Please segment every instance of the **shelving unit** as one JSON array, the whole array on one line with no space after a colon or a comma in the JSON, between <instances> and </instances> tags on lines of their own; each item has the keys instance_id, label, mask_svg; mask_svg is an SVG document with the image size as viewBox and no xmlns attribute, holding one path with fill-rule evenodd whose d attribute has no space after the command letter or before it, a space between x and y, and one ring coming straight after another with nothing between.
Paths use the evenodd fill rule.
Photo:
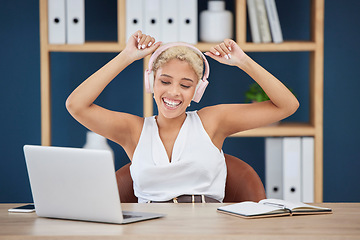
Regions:
<instances>
[{"instance_id":1,"label":"shelving unit","mask_svg":"<svg viewBox=\"0 0 360 240\"><path fill-rule=\"evenodd\" d=\"M235 0L236 24L236 41L245 52L310 52L310 72L309 76L310 96L310 123L289 123L255 129L235 134L231 137L255 137L286 136L314 136L315 148L315 202L323 202L323 61L323 54L324 4L324 0L311 0L311 39L308 41L288 41L278 44L272 43L262 44L257 44L246 42L246 13L246 0ZM39 0L40 12L40 31L41 73L41 137L42 145L51 145L51 99L50 52L120 52L125 46L125 23L126 19L125 12L125 0L117 0L118 20L118 42L87 42L81 45L52 45L48 43L48 25L47 0ZM144 92L144 116L149 116L153 115L153 100L152 95ZM195 45L202 51L207 51L215 44L202 43ZM149 58L144 58L144 69L146 68Z\"/></svg>"}]
</instances>

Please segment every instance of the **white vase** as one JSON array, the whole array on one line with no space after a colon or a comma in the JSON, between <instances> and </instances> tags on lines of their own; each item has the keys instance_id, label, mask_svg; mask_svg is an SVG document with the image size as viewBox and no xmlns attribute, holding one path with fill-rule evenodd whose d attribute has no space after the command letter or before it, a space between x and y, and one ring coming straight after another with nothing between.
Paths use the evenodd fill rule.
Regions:
<instances>
[{"instance_id":1,"label":"white vase","mask_svg":"<svg viewBox=\"0 0 360 240\"><path fill-rule=\"evenodd\" d=\"M88 149L92 149L107 150L111 152L112 156L114 156L113 150L112 149L109 145L106 138L98 134L91 131L88 131L86 137L86 142L83 148Z\"/></svg>"},{"instance_id":2,"label":"white vase","mask_svg":"<svg viewBox=\"0 0 360 240\"><path fill-rule=\"evenodd\" d=\"M230 11L225 10L225 1L215 1L210 0L208 3L208 10L202 11L200 14L200 40L204 42L221 42L227 38L233 38L233 17Z\"/></svg>"}]
</instances>

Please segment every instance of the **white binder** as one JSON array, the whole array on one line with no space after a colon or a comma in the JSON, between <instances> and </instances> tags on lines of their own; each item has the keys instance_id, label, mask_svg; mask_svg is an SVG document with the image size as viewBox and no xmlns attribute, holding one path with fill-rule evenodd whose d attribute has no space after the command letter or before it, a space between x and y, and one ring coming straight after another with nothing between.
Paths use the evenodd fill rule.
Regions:
<instances>
[{"instance_id":1,"label":"white binder","mask_svg":"<svg viewBox=\"0 0 360 240\"><path fill-rule=\"evenodd\" d=\"M192 44L197 44L198 40L198 17L197 19L198 11L198 5L197 0L178 0L179 2L178 8L179 12L179 41L186 42Z\"/></svg>"},{"instance_id":2,"label":"white binder","mask_svg":"<svg viewBox=\"0 0 360 240\"><path fill-rule=\"evenodd\" d=\"M157 39L164 42L165 43L173 42L177 42L179 40L178 36L179 32L178 27L179 29L179 19L178 4L178 0L161 0L161 27L162 35L161 39Z\"/></svg>"},{"instance_id":3,"label":"white binder","mask_svg":"<svg viewBox=\"0 0 360 240\"><path fill-rule=\"evenodd\" d=\"M259 27L258 22L257 11L256 7L255 0L247 0L247 5L249 20L252 41L255 43L260 43L261 41Z\"/></svg>"},{"instance_id":4,"label":"white binder","mask_svg":"<svg viewBox=\"0 0 360 240\"><path fill-rule=\"evenodd\" d=\"M283 137L283 176L284 196L284 200L289 201L301 201L301 137Z\"/></svg>"},{"instance_id":5,"label":"white binder","mask_svg":"<svg viewBox=\"0 0 360 240\"><path fill-rule=\"evenodd\" d=\"M314 138L312 137L303 137L302 140L302 149L301 158L302 162L301 175L302 183L301 181L302 187L302 200L300 201L310 203L314 202Z\"/></svg>"},{"instance_id":6,"label":"white binder","mask_svg":"<svg viewBox=\"0 0 360 240\"><path fill-rule=\"evenodd\" d=\"M283 42L283 39L282 32L278 16L277 8L276 7L275 0L265 0L265 2L269 24L271 32L271 35L274 43L279 43Z\"/></svg>"},{"instance_id":7,"label":"white binder","mask_svg":"<svg viewBox=\"0 0 360 240\"><path fill-rule=\"evenodd\" d=\"M283 150L283 138L275 138L269 137L265 139L265 185L267 198L283 199L283 158L282 154Z\"/></svg>"},{"instance_id":8,"label":"white binder","mask_svg":"<svg viewBox=\"0 0 360 240\"><path fill-rule=\"evenodd\" d=\"M271 36L269 23L266 10L265 4L264 0L255 0L257 12L260 34L262 42L267 43L271 42L272 40Z\"/></svg>"},{"instance_id":9,"label":"white binder","mask_svg":"<svg viewBox=\"0 0 360 240\"><path fill-rule=\"evenodd\" d=\"M154 37L156 41L157 41L161 40L162 36L161 35L161 21L160 6L161 0L145 0L144 7L144 30L145 34L148 34Z\"/></svg>"},{"instance_id":10,"label":"white binder","mask_svg":"<svg viewBox=\"0 0 360 240\"><path fill-rule=\"evenodd\" d=\"M126 0L126 40L128 40L133 33L134 33L138 30L144 31L144 24L143 17L144 13L143 6L143 1L146 1L144 0Z\"/></svg>"},{"instance_id":11,"label":"white binder","mask_svg":"<svg viewBox=\"0 0 360 240\"><path fill-rule=\"evenodd\" d=\"M67 15L66 13L67 25L67 43L70 44L81 44L85 43L85 0L67 0L66 3Z\"/></svg>"},{"instance_id":12,"label":"white binder","mask_svg":"<svg viewBox=\"0 0 360 240\"><path fill-rule=\"evenodd\" d=\"M65 7L65 0L48 0L48 38L49 44L65 44L66 40L66 28Z\"/></svg>"}]
</instances>

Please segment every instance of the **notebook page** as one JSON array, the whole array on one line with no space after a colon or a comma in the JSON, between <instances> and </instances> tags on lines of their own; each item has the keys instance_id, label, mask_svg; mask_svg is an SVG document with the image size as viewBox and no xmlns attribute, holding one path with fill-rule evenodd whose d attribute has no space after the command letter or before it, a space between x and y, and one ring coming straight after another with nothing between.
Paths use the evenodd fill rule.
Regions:
<instances>
[{"instance_id":1,"label":"notebook page","mask_svg":"<svg viewBox=\"0 0 360 240\"><path fill-rule=\"evenodd\" d=\"M310 205L300 202L291 202L283 200L277 199L264 199L259 202L260 203L264 205L269 204L269 205L273 204L281 206L283 206L288 209L293 210L297 209L298 210L302 210L306 211L313 210L330 210L327 208L319 207Z\"/></svg>"},{"instance_id":2,"label":"notebook page","mask_svg":"<svg viewBox=\"0 0 360 240\"><path fill-rule=\"evenodd\" d=\"M257 203L253 202L240 202L242 203L238 203L220 207L217 209L222 210L228 212L242 215L247 216L251 216L267 214L273 213L271 214L280 213L284 213L284 210L280 208Z\"/></svg>"}]
</instances>

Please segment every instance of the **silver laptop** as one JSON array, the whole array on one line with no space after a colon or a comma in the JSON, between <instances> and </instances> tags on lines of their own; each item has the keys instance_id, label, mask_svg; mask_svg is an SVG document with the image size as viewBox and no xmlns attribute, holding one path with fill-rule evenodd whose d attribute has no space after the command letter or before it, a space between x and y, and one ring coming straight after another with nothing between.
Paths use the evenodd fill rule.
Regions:
<instances>
[{"instance_id":1,"label":"silver laptop","mask_svg":"<svg viewBox=\"0 0 360 240\"><path fill-rule=\"evenodd\" d=\"M24 150L33 198L37 215L41 217L57 218L101 222L121 224L162 217L165 215L150 213L130 212L122 211L121 206L115 172L113 158L111 152L104 150L94 150L75 148L52 147L25 145Z\"/></svg>"}]
</instances>

